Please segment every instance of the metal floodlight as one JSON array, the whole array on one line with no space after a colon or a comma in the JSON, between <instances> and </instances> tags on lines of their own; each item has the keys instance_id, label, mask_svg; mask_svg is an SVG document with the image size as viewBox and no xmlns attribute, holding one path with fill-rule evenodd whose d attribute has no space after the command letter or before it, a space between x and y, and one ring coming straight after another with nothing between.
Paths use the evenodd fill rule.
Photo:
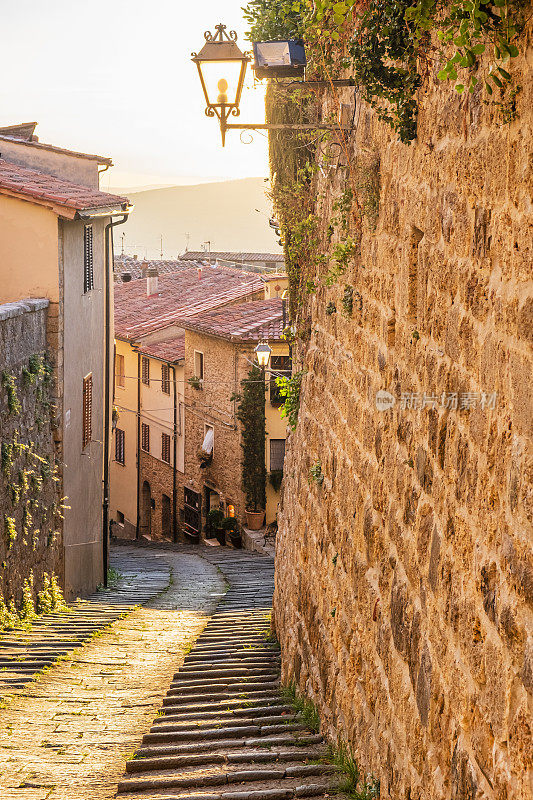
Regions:
<instances>
[{"instance_id":1,"label":"metal floodlight","mask_svg":"<svg viewBox=\"0 0 533 800\"><path fill-rule=\"evenodd\" d=\"M256 355L259 366L263 369L267 368L269 363L272 350L267 341L259 342L254 351Z\"/></svg>"},{"instance_id":2,"label":"metal floodlight","mask_svg":"<svg viewBox=\"0 0 533 800\"><path fill-rule=\"evenodd\" d=\"M306 59L304 44L301 40L276 40L264 42L253 42L254 60L253 69L257 79L272 78L303 77L305 73Z\"/></svg>"}]
</instances>

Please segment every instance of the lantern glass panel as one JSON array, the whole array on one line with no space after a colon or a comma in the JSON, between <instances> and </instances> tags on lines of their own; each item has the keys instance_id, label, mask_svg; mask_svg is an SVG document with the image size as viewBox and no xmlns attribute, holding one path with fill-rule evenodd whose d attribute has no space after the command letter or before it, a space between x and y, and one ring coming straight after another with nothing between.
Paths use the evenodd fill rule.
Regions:
<instances>
[{"instance_id":1,"label":"lantern glass panel","mask_svg":"<svg viewBox=\"0 0 533 800\"><path fill-rule=\"evenodd\" d=\"M233 62L229 61L202 61L200 65L210 105L234 105L236 102L236 94L239 86L239 82L242 66L242 61Z\"/></svg>"}]
</instances>

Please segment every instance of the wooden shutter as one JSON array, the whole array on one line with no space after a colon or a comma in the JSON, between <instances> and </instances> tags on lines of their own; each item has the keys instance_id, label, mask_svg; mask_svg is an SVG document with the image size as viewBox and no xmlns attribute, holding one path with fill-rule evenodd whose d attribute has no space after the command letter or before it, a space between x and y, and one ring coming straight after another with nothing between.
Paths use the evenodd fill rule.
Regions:
<instances>
[{"instance_id":1,"label":"wooden shutter","mask_svg":"<svg viewBox=\"0 0 533 800\"><path fill-rule=\"evenodd\" d=\"M93 229L92 225L86 225L84 228L84 293L91 291L94 287L94 265L93 242Z\"/></svg>"},{"instance_id":2,"label":"wooden shutter","mask_svg":"<svg viewBox=\"0 0 533 800\"><path fill-rule=\"evenodd\" d=\"M117 428L115 432L115 460L120 464L124 465L125 461L125 431Z\"/></svg>"},{"instance_id":3,"label":"wooden shutter","mask_svg":"<svg viewBox=\"0 0 533 800\"><path fill-rule=\"evenodd\" d=\"M166 434L167 433L162 433L162 460L170 464L170 435Z\"/></svg>"},{"instance_id":4,"label":"wooden shutter","mask_svg":"<svg viewBox=\"0 0 533 800\"><path fill-rule=\"evenodd\" d=\"M92 439L92 374L90 374L83 379L83 400L82 423L83 430L82 433L82 446L84 450Z\"/></svg>"},{"instance_id":5,"label":"wooden shutter","mask_svg":"<svg viewBox=\"0 0 533 800\"><path fill-rule=\"evenodd\" d=\"M270 439L270 471L283 470L285 451L285 439Z\"/></svg>"},{"instance_id":6,"label":"wooden shutter","mask_svg":"<svg viewBox=\"0 0 533 800\"><path fill-rule=\"evenodd\" d=\"M124 355L118 354L116 356L116 366L115 370L116 376L116 385L123 388L125 385L125 362Z\"/></svg>"},{"instance_id":7,"label":"wooden shutter","mask_svg":"<svg viewBox=\"0 0 533 800\"><path fill-rule=\"evenodd\" d=\"M149 385L150 381L150 361L148 357L142 356L142 381L144 385Z\"/></svg>"},{"instance_id":8,"label":"wooden shutter","mask_svg":"<svg viewBox=\"0 0 533 800\"><path fill-rule=\"evenodd\" d=\"M168 364L162 364L162 392L170 395L170 370Z\"/></svg>"},{"instance_id":9,"label":"wooden shutter","mask_svg":"<svg viewBox=\"0 0 533 800\"><path fill-rule=\"evenodd\" d=\"M150 449L150 429L148 424L142 423L141 426L141 449L149 453Z\"/></svg>"}]
</instances>

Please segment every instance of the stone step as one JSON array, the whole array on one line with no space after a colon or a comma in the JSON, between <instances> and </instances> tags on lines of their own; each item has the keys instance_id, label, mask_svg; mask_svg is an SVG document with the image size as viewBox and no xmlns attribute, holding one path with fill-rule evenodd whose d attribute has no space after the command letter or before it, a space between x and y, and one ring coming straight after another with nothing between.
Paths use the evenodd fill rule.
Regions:
<instances>
[{"instance_id":1,"label":"stone step","mask_svg":"<svg viewBox=\"0 0 533 800\"><path fill-rule=\"evenodd\" d=\"M268 716L274 714L289 714L293 712L292 706L274 705L272 706L255 706L248 708L235 708L197 712L191 712L175 713L167 707L162 707L160 710L161 716L154 719L154 724L160 724L166 722L170 719L174 720L189 721L197 720L197 724L216 720L220 719L222 721L242 717L247 718L252 714L256 716Z\"/></svg>"},{"instance_id":2,"label":"stone step","mask_svg":"<svg viewBox=\"0 0 533 800\"><path fill-rule=\"evenodd\" d=\"M258 680L253 679L255 676L243 680L242 676L232 679L217 678L200 680L174 680L171 682L169 694L181 694L185 695L193 693L200 693L203 688L206 691L213 692L235 690L260 690L279 685L279 673L277 672L258 676Z\"/></svg>"},{"instance_id":3,"label":"stone step","mask_svg":"<svg viewBox=\"0 0 533 800\"><path fill-rule=\"evenodd\" d=\"M213 771L209 774L190 773L186 775L175 775L161 774L123 780L118 784L118 793L144 790L157 791L173 788L184 788L219 786L230 784L249 783L271 781L283 781L287 779L299 779L324 775L333 771L330 765L299 765L281 766L277 768L257 768Z\"/></svg>"},{"instance_id":4,"label":"stone step","mask_svg":"<svg viewBox=\"0 0 533 800\"><path fill-rule=\"evenodd\" d=\"M159 755L169 754L180 755L206 752L210 753L218 751L223 752L240 748L266 748L273 747L304 748L323 743L323 738L318 734L305 733L300 736L277 736L253 738L236 738L215 740L211 739L192 743L173 744L159 745L146 743L138 751L139 755L144 755L147 749L153 754L156 749Z\"/></svg>"},{"instance_id":5,"label":"stone step","mask_svg":"<svg viewBox=\"0 0 533 800\"><path fill-rule=\"evenodd\" d=\"M308 748L304 751L286 751L266 752L248 751L241 753L219 753L178 756L165 755L153 757L145 756L139 757L127 762L126 769L127 773L136 773L154 770L158 771L171 769L178 770L182 773L187 769L194 769L199 766L210 765L225 765L229 767L237 764L241 768L252 769L256 763L264 764L271 763L290 764L295 765L305 763L309 758L316 762L326 753L326 748L312 750ZM323 771L331 772L333 768L329 767Z\"/></svg>"},{"instance_id":6,"label":"stone step","mask_svg":"<svg viewBox=\"0 0 533 800\"><path fill-rule=\"evenodd\" d=\"M185 721L186 722L171 723L165 718L159 718L163 721L156 721L150 732L163 729L166 731L171 729L178 731L196 731L210 726L219 728L228 723L228 719L219 718L207 720ZM250 725L255 725L260 726L278 724L288 724L301 718L296 714L281 715L258 717L252 715L239 719L230 719L230 727L236 727Z\"/></svg>"},{"instance_id":7,"label":"stone step","mask_svg":"<svg viewBox=\"0 0 533 800\"><path fill-rule=\"evenodd\" d=\"M221 697L211 698L212 702L205 702L205 697L200 701L196 702L192 702L190 697L183 698L183 702L174 696L163 698L163 708L171 706L178 708L185 713L196 709L200 712L209 710L213 711L234 708L252 708L255 706L278 705L281 699L279 693L271 692L267 694L255 697L239 696Z\"/></svg>"},{"instance_id":8,"label":"stone step","mask_svg":"<svg viewBox=\"0 0 533 800\"><path fill-rule=\"evenodd\" d=\"M192 694L182 694L179 689L174 690L170 689L165 700L171 701L176 704L204 703L209 700L218 701L225 699L240 699L241 703L247 700L260 699L264 699L268 697L272 697L272 689L255 689L241 685L237 685L230 690L218 693L213 691L199 692ZM278 688L278 682L272 682L273 689Z\"/></svg>"},{"instance_id":9,"label":"stone step","mask_svg":"<svg viewBox=\"0 0 533 800\"><path fill-rule=\"evenodd\" d=\"M229 739L235 737L254 736L271 736L296 731L301 731L306 729L305 725L297 722L269 725L228 725L215 728L209 727L202 729L184 731L178 728L172 731L162 730L147 734L143 738L143 742L168 741L179 742L206 740Z\"/></svg>"}]
</instances>

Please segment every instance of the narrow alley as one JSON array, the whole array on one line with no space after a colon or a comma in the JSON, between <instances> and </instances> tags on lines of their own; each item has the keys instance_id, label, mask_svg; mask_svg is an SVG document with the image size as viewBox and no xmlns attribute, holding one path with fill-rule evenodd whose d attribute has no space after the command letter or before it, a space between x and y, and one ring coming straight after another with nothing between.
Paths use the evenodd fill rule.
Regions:
<instances>
[{"instance_id":1,"label":"narrow alley","mask_svg":"<svg viewBox=\"0 0 533 800\"><path fill-rule=\"evenodd\" d=\"M325 795L331 787L331 766L319 762L325 751L321 736L306 727L279 688L279 650L269 633L274 571L272 558L243 551L201 550L164 546L118 547L113 552L112 565L121 576L116 586L73 606L72 610L20 634L4 634L0 641L3 699L0 714L0 786L4 800L102 800L116 796L128 800L138 797L206 798L230 800L282 799Z\"/></svg>"}]
</instances>

